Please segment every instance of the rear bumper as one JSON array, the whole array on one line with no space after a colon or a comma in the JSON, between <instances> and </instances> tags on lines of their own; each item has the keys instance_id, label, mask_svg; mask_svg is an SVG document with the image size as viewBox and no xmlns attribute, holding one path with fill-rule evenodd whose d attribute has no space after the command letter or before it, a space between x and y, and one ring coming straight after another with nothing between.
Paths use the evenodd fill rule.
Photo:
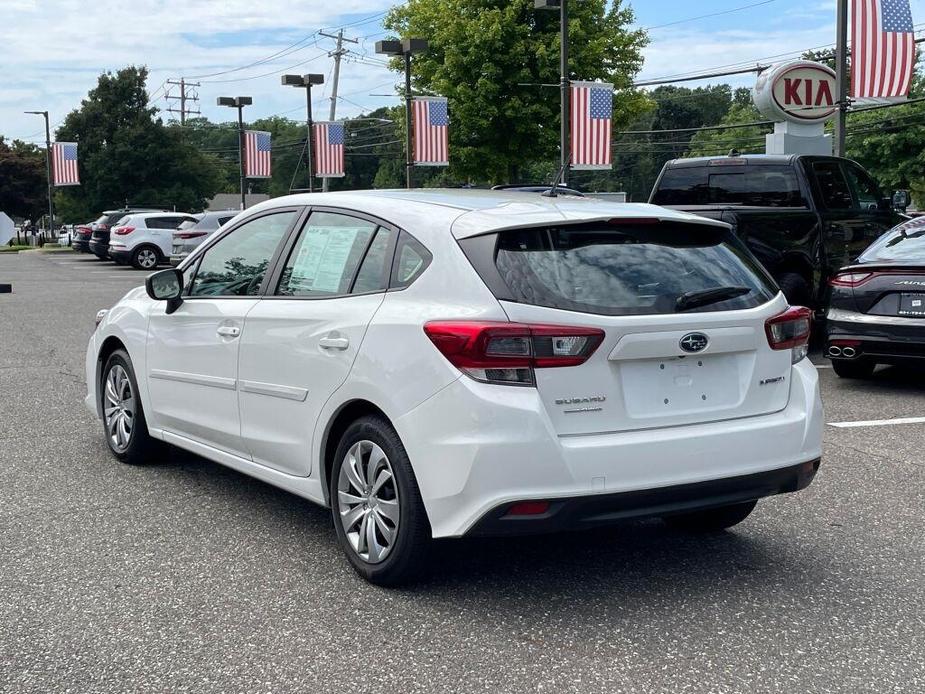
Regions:
<instances>
[{"instance_id":1,"label":"rear bumper","mask_svg":"<svg viewBox=\"0 0 925 694\"><path fill-rule=\"evenodd\" d=\"M546 513L532 516L508 515L511 503L503 504L489 511L468 531L466 535L514 535L586 529L630 519L690 512L750 501L777 494L799 491L811 483L820 465L820 458L802 464L746 475L681 485L611 494L553 499Z\"/></svg>"},{"instance_id":2,"label":"rear bumper","mask_svg":"<svg viewBox=\"0 0 925 694\"><path fill-rule=\"evenodd\" d=\"M114 249L110 247L109 252L109 257L113 260L120 263L126 264L131 261L132 253L130 250L120 249Z\"/></svg>"},{"instance_id":3,"label":"rear bumper","mask_svg":"<svg viewBox=\"0 0 925 694\"><path fill-rule=\"evenodd\" d=\"M880 316L830 308L826 325L826 344L824 352L828 358L842 358L829 353L834 341L848 341L853 343L854 353L853 359L867 358L880 363L898 363L919 362L925 358L925 319L907 318L896 316Z\"/></svg>"},{"instance_id":4,"label":"rear bumper","mask_svg":"<svg viewBox=\"0 0 925 694\"><path fill-rule=\"evenodd\" d=\"M74 238L71 242L71 246L75 251L82 252L90 252L89 243L89 239Z\"/></svg>"},{"instance_id":5,"label":"rear bumper","mask_svg":"<svg viewBox=\"0 0 925 694\"><path fill-rule=\"evenodd\" d=\"M585 510L567 511L561 522L603 514L620 514L624 504L631 516L661 513L660 502L629 503L626 496L611 508L620 494L647 492L657 496L667 490L710 482L714 487L690 487L705 494L701 499L684 497L687 504L716 505L719 488L730 499L724 480L734 488L750 476L804 464L821 458L822 410L816 369L806 358L791 369L789 402L783 410L765 415L656 429L584 435L557 435L536 389L481 384L463 376L405 415L393 421L409 455L435 538L465 535L512 503L527 500L562 501L564 508ZM741 489L746 498L756 498L754 484ZM774 485L764 485L758 496L776 493ZM782 492L789 483L784 481L775 488Z\"/></svg>"},{"instance_id":6,"label":"rear bumper","mask_svg":"<svg viewBox=\"0 0 925 694\"><path fill-rule=\"evenodd\" d=\"M89 251L101 258L109 257L109 241L89 240Z\"/></svg>"}]
</instances>

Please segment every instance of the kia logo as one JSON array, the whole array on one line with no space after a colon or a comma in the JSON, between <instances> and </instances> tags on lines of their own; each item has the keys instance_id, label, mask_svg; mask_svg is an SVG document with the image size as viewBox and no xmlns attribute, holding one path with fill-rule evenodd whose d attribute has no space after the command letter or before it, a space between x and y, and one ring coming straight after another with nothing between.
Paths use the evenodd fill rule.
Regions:
<instances>
[{"instance_id":1,"label":"kia logo","mask_svg":"<svg viewBox=\"0 0 925 694\"><path fill-rule=\"evenodd\" d=\"M708 338L705 334L696 332L692 333L689 333L682 337L679 343L680 348L686 352L693 353L702 351L707 347L709 342Z\"/></svg>"}]
</instances>

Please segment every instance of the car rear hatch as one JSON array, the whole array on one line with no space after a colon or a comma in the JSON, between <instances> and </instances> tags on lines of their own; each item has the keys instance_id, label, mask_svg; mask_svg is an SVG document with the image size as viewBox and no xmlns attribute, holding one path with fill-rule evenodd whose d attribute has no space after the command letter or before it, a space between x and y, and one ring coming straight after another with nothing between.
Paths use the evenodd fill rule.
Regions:
<instances>
[{"instance_id":1,"label":"car rear hatch","mask_svg":"<svg viewBox=\"0 0 925 694\"><path fill-rule=\"evenodd\" d=\"M535 368L535 384L555 430L562 436L652 429L763 415L783 410L788 404L792 346L769 339L769 323L787 308L771 279L725 225L652 219L628 219L511 229L460 240L460 245L500 302L511 321L529 326L570 326L598 330L600 344L585 361L562 368ZM568 349L575 336L552 340L552 349Z\"/></svg>"}]
</instances>

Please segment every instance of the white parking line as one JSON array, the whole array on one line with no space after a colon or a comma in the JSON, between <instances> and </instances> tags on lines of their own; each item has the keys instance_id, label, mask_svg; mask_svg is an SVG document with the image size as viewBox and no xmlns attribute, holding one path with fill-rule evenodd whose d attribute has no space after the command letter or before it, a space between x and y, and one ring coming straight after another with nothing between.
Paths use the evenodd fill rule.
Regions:
<instances>
[{"instance_id":1,"label":"white parking line","mask_svg":"<svg viewBox=\"0 0 925 694\"><path fill-rule=\"evenodd\" d=\"M895 425L910 424L918 424L925 423L925 417L908 417L906 418L901 418L874 420L839 422L829 422L829 426L840 428L846 428Z\"/></svg>"},{"instance_id":2,"label":"white parking line","mask_svg":"<svg viewBox=\"0 0 925 694\"><path fill-rule=\"evenodd\" d=\"M830 369L832 368L831 364L814 364L815 368L818 369Z\"/></svg>"}]
</instances>

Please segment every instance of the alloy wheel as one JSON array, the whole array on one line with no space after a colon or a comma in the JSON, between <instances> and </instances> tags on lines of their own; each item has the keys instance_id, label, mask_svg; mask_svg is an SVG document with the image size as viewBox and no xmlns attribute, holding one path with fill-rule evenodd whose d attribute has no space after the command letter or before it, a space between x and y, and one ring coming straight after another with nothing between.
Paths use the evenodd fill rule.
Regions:
<instances>
[{"instance_id":1,"label":"alloy wheel","mask_svg":"<svg viewBox=\"0 0 925 694\"><path fill-rule=\"evenodd\" d=\"M141 267L145 269L149 269L155 267L157 263L157 257L155 251L148 249L142 249L138 254L138 262Z\"/></svg>"},{"instance_id":2,"label":"alloy wheel","mask_svg":"<svg viewBox=\"0 0 925 694\"><path fill-rule=\"evenodd\" d=\"M349 449L341 465L337 487L337 508L344 532L351 547L363 561L374 564L381 562L387 557L393 548L397 537L400 515L398 490L392 468L387 456L380 446L368 440L360 440Z\"/></svg>"},{"instance_id":3,"label":"alloy wheel","mask_svg":"<svg viewBox=\"0 0 925 694\"><path fill-rule=\"evenodd\" d=\"M123 366L115 363L109 371L106 379L105 394L104 416L107 434L111 444L116 451L120 453L126 450L129 444L135 420L135 408L136 402L130 379Z\"/></svg>"}]
</instances>

